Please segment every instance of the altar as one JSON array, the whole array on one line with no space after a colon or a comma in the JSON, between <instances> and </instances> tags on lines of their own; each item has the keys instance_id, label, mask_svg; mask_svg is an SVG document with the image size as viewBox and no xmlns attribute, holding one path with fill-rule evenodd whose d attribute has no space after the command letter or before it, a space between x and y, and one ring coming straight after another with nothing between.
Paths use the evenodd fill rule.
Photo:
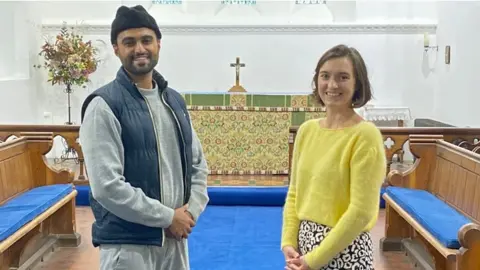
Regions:
<instances>
[{"instance_id":1,"label":"altar","mask_svg":"<svg viewBox=\"0 0 480 270\"><path fill-rule=\"evenodd\" d=\"M306 120L324 116L324 110L313 103L313 99L307 94L263 94L241 93L183 93L184 97L191 115L193 125L202 143L211 174L261 174L265 175L288 174L288 142L290 126L302 124Z\"/></svg>"}]
</instances>

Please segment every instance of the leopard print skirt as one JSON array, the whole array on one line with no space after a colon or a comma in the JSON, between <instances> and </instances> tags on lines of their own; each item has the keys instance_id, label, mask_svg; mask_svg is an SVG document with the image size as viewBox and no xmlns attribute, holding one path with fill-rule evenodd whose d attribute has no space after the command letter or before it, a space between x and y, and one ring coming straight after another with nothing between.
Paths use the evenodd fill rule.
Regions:
<instances>
[{"instance_id":1,"label":"leopard print skirt","mask_svg":"<svg viewBox=\"0 0 480 270\"><path fill-rule=\"evenodd\" d=\"M357 237L349 246L329 262L330 263L319 270L322 270L368 270L374 270L373 255L373 244L370 232L364 232ZM304 255L311 251L318 246L329 232L331 228L324 225L309 221L301 221L298 240L299 254Z\"/></svg>"}]
</instances>

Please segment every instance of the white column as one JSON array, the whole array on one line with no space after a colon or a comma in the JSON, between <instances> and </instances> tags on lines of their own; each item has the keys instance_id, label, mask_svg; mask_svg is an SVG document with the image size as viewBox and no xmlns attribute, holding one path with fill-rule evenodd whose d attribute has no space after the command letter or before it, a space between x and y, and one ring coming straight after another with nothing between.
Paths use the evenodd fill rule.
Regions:
<instances>
[{"instance_id":1,"label":"white column","mask_svg":"<svg viewBox=\"0 0 480 270\"><path fill-rule=\"evenodd\" d=\"M14 28L14 12L15 2L5 2L1 1L0 4L0 25L3 25L0 28L0 35L2 38L0 42L0 79L6 79L11 77L15 74L12 74L12 67L14 64L14 54L15 52L14 47L15 43Z\"/></svg>"}]
</instances>

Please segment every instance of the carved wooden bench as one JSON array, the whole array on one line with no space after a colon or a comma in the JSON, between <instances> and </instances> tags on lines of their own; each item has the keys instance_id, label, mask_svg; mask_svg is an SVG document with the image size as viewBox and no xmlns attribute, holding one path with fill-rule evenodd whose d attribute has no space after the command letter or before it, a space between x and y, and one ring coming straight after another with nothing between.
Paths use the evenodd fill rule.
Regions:
<instances>
[{"instance_id":1,"label":"carved wooden bench","mask_svg":"<svg viewBox=\"0 0 480 270\"><path fill-rule=\"evenodd\" d=\"M73 171L55 171L46 165L44 155L50 150L53 143L53 137L51 133L25 133L21 137L0 144L0 270L27 269L42 259L47 252L54 251L56 246L78 246L80 242L80 236L76 233L75 212L75 198L77 192L71 183L73 179Z\"/></svg>"},{"instance_id":2,"label":"carved wooden bench","mask_svg":"<svg viewBox=\"0 0 480 270\"><path fill-rule=\"evenodd\" d=\"M387 180L390 185L383 196L386 203L386 213L385 236L381 241L381 247L384 251L404 249L415 261L417 265L425 269L472 270L480 270L480 155L445 141L442 135L410 135L410 150L417 158L412 168L404 172L393 171L388 175Z\"/></svg>"}]
</instances>

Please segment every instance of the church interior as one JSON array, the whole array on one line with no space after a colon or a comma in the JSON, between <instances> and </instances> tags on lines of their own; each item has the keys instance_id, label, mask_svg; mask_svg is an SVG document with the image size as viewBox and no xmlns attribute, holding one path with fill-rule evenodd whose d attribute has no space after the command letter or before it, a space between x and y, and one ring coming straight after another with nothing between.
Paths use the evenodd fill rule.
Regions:
<instances>
[{"instance_id":1,"label":"church interior","mask_svg":"<svg viewBox=\"0 0 480 270\"><path fill-rule=\"evenodd\" d=\"M162 33L160 56L156 68L185 100L193 126L201 142L209 168L208 183L209 203L189 239L190 265L192 270L284 269L285 261L280 246L283 208L290 181L292 154L298 128L306 121L324 117L326 112L312 97L312 78L318 58L333 45L344 44L354 47L364 56L375 98L356 112L377 125L384 139L387 173L380 195L379 218L372 230L375 270L431 269L436 270L480 270L480 121L475 115L480 77L476 75L480 58L480 38L474 34L480 22L480 1L404 1L243 0L61 1L0 1L0 167L0 270L26 269L35 270L99 269L99 250L92 245L92 225L94 218L89 201L89 178L79 138L81 105L89 94L113 80L121 63L114 53L110 40L111 23L119 6L142 5L155 18ZM81 46L91 46L96 67L86 79L67 86L51 76L57 66L44 59L47 45L76 34ZM80 72L91 72L83 65Z\"/></svg>"}]
</instances>

